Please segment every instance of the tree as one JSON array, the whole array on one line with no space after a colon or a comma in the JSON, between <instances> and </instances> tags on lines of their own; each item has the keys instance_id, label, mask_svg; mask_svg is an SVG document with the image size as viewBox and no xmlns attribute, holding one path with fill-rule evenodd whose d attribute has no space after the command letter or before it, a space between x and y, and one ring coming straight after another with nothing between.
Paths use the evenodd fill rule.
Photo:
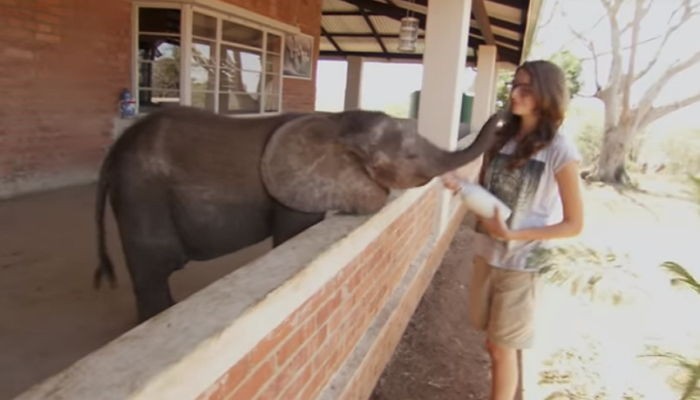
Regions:
<instances>
[{"instance_id":1,"label":"tree","mask_svg":"<svg viewBox=\"0 0 700 400\"><path fill-rule=\"evenodd\" d=\"M605 13L592 29L605 20L609 26L610 42L609 53L600 49L600 42L595 42L585 33L571 29L575 36L584 42L592 56L596 79L596 88L593 96L601 100L605 105L604 126L601 153L595 169L589 172L588 179L625 184L629 182L625 164L634 137L652 122L674 111L700 101L700 91L668 104L656 104L657 98L670 81L700 62L700 47L695 43L687 43L685 56L665 66L660 63L663 50L678 40L678 32L685 26L697 24L700 13L700 0L666 0L662 2L651 0L600 0ZM663 31L656 37L643 38L642 28L651 26L645 20L653 13L651 8L661 5L667 6L675 1L675 7L663 27L653 26ZM641 45L653 46L654 56L644 60L640 55ZM608 76L604 84L600 80L605 71ZM642 93L633 101L632 92Z\"/></svg>"},{"instance_id":2,"label":"tree","mask_svg":"<svg viewBox=\"0 0 700 400\"><path fill-rule=\"evenodd\" d=\"M582 65L581 60L568 50L563 50L552 55L549 60L560 67L564 72L567 82L567 86L571 97L577 96L582 87L581 75L582 71Z\"/></svg>"}]
</instances>

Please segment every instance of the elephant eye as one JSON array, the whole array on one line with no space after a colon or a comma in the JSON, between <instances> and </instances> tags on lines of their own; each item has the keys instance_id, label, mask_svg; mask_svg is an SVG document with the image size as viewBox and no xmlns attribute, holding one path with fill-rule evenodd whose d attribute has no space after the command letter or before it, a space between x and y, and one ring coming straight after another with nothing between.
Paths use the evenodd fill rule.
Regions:
<instances>
[{"instance_id":1,"label":"elephant eye","mask_svg":"<svg viewBox=\"0 0 700 400\"><path fill-rule=\"evenodd\" d=\"M410 153L406 155L405 158L410 160L418 158L418 154L414 153Z\"/></svg>"}]
</instances>

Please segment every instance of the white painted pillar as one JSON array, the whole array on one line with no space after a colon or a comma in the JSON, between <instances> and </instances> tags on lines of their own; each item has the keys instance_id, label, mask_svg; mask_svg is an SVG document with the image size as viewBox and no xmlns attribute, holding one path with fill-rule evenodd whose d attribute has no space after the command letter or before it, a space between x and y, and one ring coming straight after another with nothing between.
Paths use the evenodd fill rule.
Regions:
<instances>
[{"instance_id":1,"label":"white painted pillar","mask_svg":"<svg viewBox=\"0 0 700 400\"><path fill-rule=\"evenodd\" d=\"M346 110L361 109L361 96L362 92L361 90L362 74L363 58L355 56L351 56L347 58L347 67L346 84L344 109Z\"/></svg>"},{"instance_id":2,"label":"white painted pillar","mask_svg":"<svg viewBox=\"0 0 700 400\"><path fill-rule=\"evenodd\" d=\"M478 49L477 64L477 70L474 88L474 100L470 125L471 131L475 133L471 135L474 139L478 131L487 120L489 116L495 112L496 99L497 73L496 63L497 57L497 51L496 46L490 45L480 45ZM463 179L473 182L477 182L479 173L483 160L482 156L472 162L460 168L457 174Z\"/></svg>"},{"instance_id":3,"label":"white painted pillar","mask_svg":"<svg viewBox=\"0 0 700 400\"><path fill-rule=\"evenodd\" d=\"M490 45L480 45L478 49L477 66L477 71L475 81L475 92L474 97L475 101L473 106L471 124L472 131L479 130L491 114L495 111L496 97L497 71L496 67L497 53L496 46Z\"/></svg>"},{"instance_id":4,"label":"white painted pillar","mask_svg":"<svg viewBox=\"0 0 700 400\"><path fill-rule=\"evenodd\" d=\"M449 1L432 1L428 3L428 13L426 31L425 49L423 59L423 77L418 116L419 131L434 144L445 149L455 150L457 143L458 129L462 94L461 90L467 55L467 43L471 11L471 0L451 0ZM438 226L441 233L447 225L450 211L449 202L451 194L445 189L440 204Z\"/></svg>"}]
</instances>

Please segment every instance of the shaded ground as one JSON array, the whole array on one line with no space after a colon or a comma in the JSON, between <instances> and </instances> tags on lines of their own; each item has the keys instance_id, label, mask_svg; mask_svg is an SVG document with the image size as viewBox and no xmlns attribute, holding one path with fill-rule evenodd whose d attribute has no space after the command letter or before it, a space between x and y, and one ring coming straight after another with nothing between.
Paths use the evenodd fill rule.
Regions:
<instances>
[{"instance_id":1,"label":"shaded ground","mask_svg":"<svg viewBox=\"0 0 700 400\"><path fill-rule=\"evenodd\" d=\"M689 378L674 359L657 355L682 355L684 361L700 365L700 297L690 291L677 290L669 284L669 276L658 267L665 260L680 262L700 279L700 258L696 249L700 241L700 211L687 184L662 177L642 176L639 191L619 191L609 187L593 185L585 188L586 228L579 239L560 242L563 256L552 258L553 268L541 277L546 282L541 297L537 322L538 338L536 349L524 353L524 400L681 400ZM483 347L483 337L468 326L465 307L470 255L469 228L463 224L411 321L394 356L377 384L371 400L443 400L488 399L489 363ZM697 391L684 399L700 399L700 386Z\"/></svg>"},{"instance_id":2,"label":"shaded ground","mask_svg":"<svg viewBox=\"0 0 700 400\"><path fill-rule=\"evenodd\" d=\"M489 362L484 346L484 335L469 326L466 304L470 265L472 255L468 224L470 220L465 218L431 284L424 295L391 361L378 383L371 400L426 400L430 399L451 400L484 399L488 397L490 381Z\"/></svg>"},{"instance_id":3,"label":"shaded ground","mask_svg":"<svg viewBox=\"0 0 700 400\"><path fill-rule=\"evenodd\" d=\"M11 398L38 382L56 373L135 326L136 314L133 296L121 253L120 245L112 218L108 218L108 241L119 284L116 290L106 287L96 292L92 287L92 275L96 265L95 230L93 221L94 185L61 189L0 202L0 350L0 399ZM233 254L207 262L194 262L172 276L171 285L175 299L183 299L244 263L268 250L271 244L265 242Z\"/></svg>"}]
</instances>

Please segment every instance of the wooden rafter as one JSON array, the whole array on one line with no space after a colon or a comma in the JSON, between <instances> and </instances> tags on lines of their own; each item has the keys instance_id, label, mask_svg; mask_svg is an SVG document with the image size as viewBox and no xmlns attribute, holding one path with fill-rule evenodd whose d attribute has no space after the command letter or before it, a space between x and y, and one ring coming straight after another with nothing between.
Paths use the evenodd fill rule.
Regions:
<instances>
[{"instance_id":1,"label":"wooden rafter","mask_svg":"<svg viewBox=\"0 0 700 400\"><path fill-rule=\"evenodd\" d=\"M516 64L520 62L525 41L525 34L528 22L528 13L532 0L472 0L472 23L469 32L469 45L475 55L477 46L481 44L491 44L497 47L499 60L510 62ZM335 32L322 29L322 35L326 37L333 46L334 50L321 51L323 57L358 55L356 56L391 59L419 59L423 55L417 54L394 53L385 46L385 39L396 37L399 33L393 34L380 33L371 18L373 16L383 16L399 21L407 15L405 0L341 0L346 3L355 6L357 10L331 11L322 11L322 17L332 17L355 16L362 17L369 28L369 32ZM338 37L373 38L380 47L381 51L367 51L345 52L334 38ZM488 11L486 1L517 9L521 12L521 17L518 22L513 22L488 15ZM410 14L417 18L420 29L425 30L427 17L424 10L428 4L428 0L408 0L421 11L414 11ZM494 33L493 28L498 28L512 32L520 37L516 39ZM467 63L474 61L473 57ZM419 37L426 36L422 33Z\"/></svg>"},{"instance_id":2,"label":"wooden rafter","mask_svg":"<svg viewBox=\"0 0 700 400\"><path fill-rule=\"evenodd\" d=\"M491 27L491 25L484 2L484 0L472 0L472 11L480 30L482 34L485 39L486 44L491 45L496 45L496 41L493 33Z\"/></svg>"},{"instance_id":3,"label":"wooden rafter","mask_svg":"<svg viewBox=\"0 0 700 400\"><path fill-rule=\"evenodd\" d=\"M360 12L361 12L363 18L369 27L374 37L380 46L382 50L384 53L388 53L387 49L382 39L378 34L378 33L374 25L368 16L365 12L364 9L360 8Z\"/></svg>"},{"instance_id":4,"label":"wooden rafter","mask_svg":"<svg viewBox=\"0 0 700 400\"><path fill-rule=\"evenodd\" d=\"M321 31L322 35L324 35L335 48L338 51L342 51L340 47L335 40L334 41L333 35L329 34L325 29L326 28L321 27Z\"/></svg>"}]
</instances>

